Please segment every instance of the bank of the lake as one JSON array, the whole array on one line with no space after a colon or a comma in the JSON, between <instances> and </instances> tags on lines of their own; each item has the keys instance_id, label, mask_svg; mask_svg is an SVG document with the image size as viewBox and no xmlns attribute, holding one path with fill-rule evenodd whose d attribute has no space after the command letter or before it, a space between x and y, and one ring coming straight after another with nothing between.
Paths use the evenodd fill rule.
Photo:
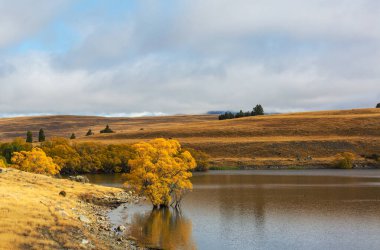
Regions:
<instances>
[{"instance_id":1,"label":"bank of the lake","mask_svg":"<svg viewBox=\"0 0 380 250\"><path fill-rule=\"evenodd\" d=\"M0 249L130 249L137 249L130 240L114 231L108 219L108 212L122 203L136 202L137 197L119 188L108 187L85 183L81 183L40 175L23 172L12 169L0 169Z\"/></svg>"}]
</instances>

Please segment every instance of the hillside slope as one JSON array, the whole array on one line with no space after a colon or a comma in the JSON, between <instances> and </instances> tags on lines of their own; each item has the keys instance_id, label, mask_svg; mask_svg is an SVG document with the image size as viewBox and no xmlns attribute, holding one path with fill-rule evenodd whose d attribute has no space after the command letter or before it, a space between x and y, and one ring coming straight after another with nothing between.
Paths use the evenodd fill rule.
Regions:
<instances>
[{"instance_id":1,"label":"hillside slope","mask_svg":"<svg viewBox=\"0 0 380 250\"><path fill-rule=\"evenodd\" d=\"M76 133L79 141L96 141L106 143L128 143L161 137L178 139L185 146L192 147L206 152L211 155L213 165L249 166L308 166L329 164L335 154L346 151L354 152L359 155L380 154L380 109L355 109L357 110L328 111L295 113L243 118L219 121L215 115L177 116L133 118L112 118L68 116L35 117L0 119L0 140L7 140L19 136L24 136L26 130L33 130L36 135L39 128L44 128L47 136L63 136L67 137L72 133ZM113 134L99 134L99 130L107 124L117 132ZM90 127L97 134L90 137L83 136ZM360 163L365 163L363 158Z\"/></svg>"}]
</instances>

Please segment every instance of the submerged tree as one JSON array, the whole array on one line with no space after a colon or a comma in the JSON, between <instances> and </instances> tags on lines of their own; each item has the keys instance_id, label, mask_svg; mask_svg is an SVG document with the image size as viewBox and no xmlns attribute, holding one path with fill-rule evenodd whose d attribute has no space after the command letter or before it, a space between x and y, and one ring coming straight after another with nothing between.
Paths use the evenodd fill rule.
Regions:
<instances>
[{"instance_id":1,"label":"submerged tree","mask_svg":"<svg viewBox=\"0 0 380 250\"><path fill-rule=\"evenodd\" d=\"M25 136L27 136L26 141L28 143L32 143L33 141L33 135L31 131L27 131L27 135Z\"/></svg>"},{"instance_id":2,"label":"submerged tree","mask_svg":"<svg viewBox=\"0 0 380 250\"><path fill-rule=\"evenodd\" d=\"M190 178L192 175L191 170L196 167L196 163L194 159L188 151L183 151L178 141L174 140L166 140L161 138L145 142L138 143L133 145L134 155L128 163L131 168L130 173L126 175L127 180L126 185L130 185L134 190L143 195L147 196L155 208L164 207L171 205L179 206L184 194L192 189L192 185Z\"/></svg>"},{"instance_id":3,"label":"submerged tree","mask_svg":"<svg viewBox=\"0 0 380 250\"><path fill-rule=\"evenodd\" d=\"M44 142L45 140L45 136L44 131L42 128L39 130L39 134L38 141L40 142Z\"/></svg>"},{"instance_id":4,"label":"submerged tree","mask_svg":"<svg viewBox=\"0 0 380 250\"><path fill-rule=\"evenodd\" d=\"M28 172L51 175L55 175L59 173L60 169L58 165L54 163L52 158L46 156L45 152L39 148L33 148L32 151L27 151L15 152L12 157L12 162L14 167L20 170Z\"/></svg>"}]
</instances>

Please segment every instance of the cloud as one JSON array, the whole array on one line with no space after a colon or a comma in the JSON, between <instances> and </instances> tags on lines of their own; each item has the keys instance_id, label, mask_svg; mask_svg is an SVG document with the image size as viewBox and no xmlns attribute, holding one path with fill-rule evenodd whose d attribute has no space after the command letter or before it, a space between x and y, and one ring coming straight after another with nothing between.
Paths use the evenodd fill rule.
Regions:
<instances>
[{"instance_id":1,"label":"cloud","mask_svg":"<svg viewBox=\"0 0 380 250\"><path fill-rule=\"evenodd\" d=\"M61 10L69 3L69 1L61 0L50 1L48 0L37 0L32 3L26 0L10 1L4 0L0 0L0 50L19 42L23 39L28 37L40 31L50 23L59 12Z\"/></svg>"},{"instance_id":2,"label":"cloud","mask_svg":"<svg viewBox=\"0 0 380 250\"><path fill-rule=\"evenodd\" d=\"M131 115L190 113L201 113L210 110L229 110L250 109L259 102L269 111L288 111L366 107L371 107L380 100L379 82L380 78L380 30L375 24L379 22L380 3L376 1L339 0L335 1L317 0L304 1L298 0L275 1L269 0L244 1L210 0L206 1L193 0L177 2L136 1L134 5L123 6L126 11L116 10L117 6L94 5L85 9L70 7L78 10L58 19L80 37L66 51L32 50L20 54L0 53L0 113L45 113ZM0 40L0 44L12 44L38 31L49 37L49 31L42 28L59 14L53 13L37 19L17 35L9 34ZM14 16L0 19L13 23ZM55 11L59 4L45 7ZM41 12L31 8L32 16Z\"/></svg>"}]
</instances>

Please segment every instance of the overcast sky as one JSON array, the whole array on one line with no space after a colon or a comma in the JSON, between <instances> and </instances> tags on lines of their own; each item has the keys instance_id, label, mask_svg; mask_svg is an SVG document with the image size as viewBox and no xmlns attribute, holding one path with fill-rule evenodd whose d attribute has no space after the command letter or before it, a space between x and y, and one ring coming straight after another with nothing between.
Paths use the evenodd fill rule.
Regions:
<instances>
[{"instance_id":1,"label":"overcast sky","mask_svg":"<svg viewBox=\"0 0 380 250\"><path fill-rule=\"evenodd\" d=\"M119 115L201 113L211 110L250 110L257 103L262 104L266 111L274 112L369 107L374 107L380 100L380 0L180 0L135 0L90 1L64 0L0 0L0 116L31 114L86 114Z\"/></svg>"}]
</instances>

